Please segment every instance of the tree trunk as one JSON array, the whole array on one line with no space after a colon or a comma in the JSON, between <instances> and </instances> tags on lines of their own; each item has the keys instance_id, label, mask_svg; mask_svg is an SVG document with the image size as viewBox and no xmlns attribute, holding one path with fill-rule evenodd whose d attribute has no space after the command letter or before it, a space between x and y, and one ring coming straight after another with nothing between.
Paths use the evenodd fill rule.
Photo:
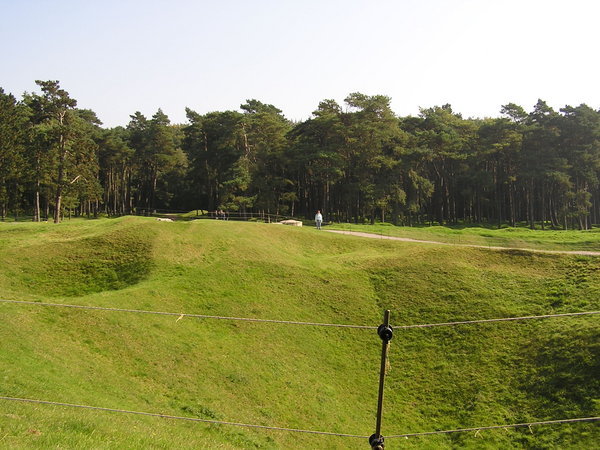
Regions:
<instances>
[{"instance_id":1,"label":"tree trunk","mask_svg":"<svg viewBox=\"0 0 600 450\"><path fill-rule=\"evenodd\" d=\"M34 216L33 221L38 222L42 221L41 220L40 213L40 185L39 180L40 179L36 180L36 187L34 205Z\"/></svg>"},{"instance_id":2,"label":"tree trunk","mask_svg":"<svg viewBox=\"0 0 600 450\"><path fill-rule=\"evenodd\" d=\"M534 182L532 178L529 183L528 200L528 215L529 225L531 229L535 229L534 208Z\"/></svg>"},{"instance_id":3,"label":"tree trunk","mask_svg":"<svg viewBox=\"0 0 600 450\"><path fill-rule=\"evenodd\" d=\"M541 194L541 224L542 230L545 230L546 212L545 213L546 207L546 196L544 183L543 185L542 183Z\"/></svg>"},{"instance_id":4,"label":"tree trunk","mask_svg":"<svg viewBox=\"0 0 600 450\"><path fill-rule=\"evenodd\" d=\"M62 197L62 183L64 175L64 171L63 164L64 158L61 158L61 162L59 164L56 193L55 200L54 223L60 223L60 216Z\"/></svg>"},{"instance_id":5,"label":"tree trunk","mask_svg":"<svg viewBox=\"0 0 600 450\"><path fill-rule=\"evenodd\" d=\"M511 182L509 185L509 202L510 218L511 226L514 227L516 226L516 213L515 209L514 190L514 186Z\"/></svg>"},{"instance_id":6,"label":"tree trunk","mask_svg":"<svg viewBox=\"0 0 600 450\"><path fill-rule=\"evenodd\" d=\"M55 206L54 223L59 224L61 219L60 213L61 211L62 193L62 187L64 175L64 166L67 154L66 148L65 135L61 132L59 139L59 145L60 155L58 167L57 182L55 201ZM62 126L64 118L64 113L61 113L59 120L60 125Z\"/></svg>"}]
</instances>

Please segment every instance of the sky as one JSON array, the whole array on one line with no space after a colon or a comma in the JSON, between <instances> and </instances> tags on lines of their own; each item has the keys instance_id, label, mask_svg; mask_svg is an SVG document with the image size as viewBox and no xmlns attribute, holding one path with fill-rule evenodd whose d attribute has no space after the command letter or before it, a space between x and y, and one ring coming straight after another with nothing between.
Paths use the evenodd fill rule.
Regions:
<instances>
[{"instance_id":1,"label":"sky","mask_svg":"<svg viewBox=\"0 0 600 450\"><path fill-rule=\"evenodd\" d=\"M24 92L39 92L34 80L59 80L62 88L78 101L78 107L94 110L106 127L125 126L136 110L150 118L160 107L174 123L186 123L185 107L202 114L212 111L236 110L249 98L276 105L289 120L307 120L323 99L333 99L342 105L347 95L353 92L390 96L392 109L400 116L417 115L420 109L448 103L464 117L498 117L501 106L512 101L530 111L539 97L555 108L585 103L596 109L600 108L599 70L597 21L600 16L599 0L273 0L122 0L84 1L0 0L0 87L19 98Z\"/></svg>"}]
</instances>

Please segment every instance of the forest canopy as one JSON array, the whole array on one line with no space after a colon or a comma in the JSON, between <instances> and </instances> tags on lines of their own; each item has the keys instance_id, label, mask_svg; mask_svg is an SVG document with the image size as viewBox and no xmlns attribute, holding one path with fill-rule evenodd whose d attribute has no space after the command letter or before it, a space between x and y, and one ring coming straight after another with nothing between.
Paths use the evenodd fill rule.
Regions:
<instances>
[{"instance_id":1,"label":"forest canopy","mask_svg":"<svg viewBox=\"0 0 600 450\"><path fill-rule=\"evenodd\" d=\"M186 108L188 123L174 125L160 109L150 118L134 111L127 126L105 129L93 111L77 108L77 101L55 81L36 81L39 92L26 93L19 99L0 88L0 216L60 221L66 215L122 215L159 210L223 210L309 217L320 208L328 221L386 221L401 225L469 223L518 226L587 229L600 222L600 112L586 105L568 106L556 111L540 99L528 113L522 106L511 103L501 106L499 118L464 118L449 105L422 108L418 116L399 117L391 109L389 96L349 93L342 106L333 100L322 100L308 120L293 123L276 107L251 98L236 111L218 111L201 114Z\"/></svg>"}]
</instances>

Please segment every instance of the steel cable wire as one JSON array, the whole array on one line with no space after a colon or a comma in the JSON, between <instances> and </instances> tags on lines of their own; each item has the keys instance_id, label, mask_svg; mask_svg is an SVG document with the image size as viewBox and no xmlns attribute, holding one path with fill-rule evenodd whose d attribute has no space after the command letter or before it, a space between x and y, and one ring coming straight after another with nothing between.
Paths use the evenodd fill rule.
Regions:
<instances>
[{"instance_id":1,"label":"steel cable wire","mask_svg":"<svg viewBox=\"0 0 600 450\"><path fill-rule=\"evenodd\" d=\"M115 408L110 408L78 404L23 398L0 396L0 400L14 401L19 402L68 407L108 412L112 412L163 418L177 420L182 420L212 424L219 425L225 425L272 430L334 436L344 437L363 438L367 440L368 436L342 433L328 432L313 430L309 430L281 427L223 421L190 417L169 415L168 414L134 411Z\"/></svg>"},{"instance_id":2,"label":"steel cable wire","mask_svg":"<svg viewBox=\"0 0 600 450\"><path fill-rule=\"evenodd\" d=\"M261 425L205 419L156 413L127 410L123 409L102 407L69 403L23 398L0 396L0 400L12 401L55 406L61 406L107 412L112 412L163 418L177 420L183 420L210 424L235 426L271 430L313 434L330 436L360 438L367 439L369 436L352 434L299 429L293 428ZM486 426L459 429L445 430L439 430L427 432L409 433L386 436L386 439L416 437L466 432L524 427L529 427L539 425L546 425L600 421L600 417L586 417L584 418L575 418L502 425Z\"/></svg>"},{"instance_id":3,"label":"steel cable wire","mask_svg":"<svg viewBox=\"0 0 600 450\"><path fill-rule=\"evenodd\" d=\"M377 326L310 322L254 318L210 315L155 311L94 306L30 301L0 299L2 303L22 304L38 306L57 307L92 310L160 315L206 319L211 319L256 322L297 325L365 329L376 330ZM600 314L600 311L587 311L583 312L563 313L502 318L481 319L462 321L422 324L394 325L394 329L426 328L431 327L448 326L513 321L554 318L593 315Z\"/></svg>"},{"instance_id":4,"label":"steel cable wire","mask_svg":"<svg viewBox=\"0 0 600 450\"><path fill-rule=\"evenodd\" d=\"M38 306L59 307L92 310L96 310L114 312L122 312L159 315L176 316L181 318L186 317L205 319L231 320L236 321L259 322L282 324L297 325L350 328L361 329L377 329L377 326L356 325L313 322L294 321L269 319L238 317L210 315L182 313L129 309L104 307L94 306L38 302L31 301L11 300L0 299L0 302L8 303L34 305Z\"/></svg>"},{"instance_id":5,"label":"steel cable wire","mask_svg":"<svg viewBox=\"0 0 600 450\"><path fill-rule=\"evenodd\" d=\"M498 322L513 321L552 318L567 317L600 314L600 311L590 311L586 312L562 313L531 316L527 316L503 318L483 319L439 323L404 325L395 325L393 329L400 329L421 328L445 326L451 326L469 324L476 324Z\"/></svg>"},{"instance_id":6,"label":"steel cable wire","mask_svg":"<svg viewBox=\"0 0 600 450\"><path fill-rule=\"evenodd\" d=\"M587 417L585 418L578 418L542 421L515 424L488 426L477 427L449 430L443 430L427 432L410 433L386 436L386 439L394 438L427 436L431 435L456 433L487 430L502 429L524 427L529 427L537 425L545 425L558 424L582 422L588 422L599 421L600 417Z\"/></svg>"}]
</instances>

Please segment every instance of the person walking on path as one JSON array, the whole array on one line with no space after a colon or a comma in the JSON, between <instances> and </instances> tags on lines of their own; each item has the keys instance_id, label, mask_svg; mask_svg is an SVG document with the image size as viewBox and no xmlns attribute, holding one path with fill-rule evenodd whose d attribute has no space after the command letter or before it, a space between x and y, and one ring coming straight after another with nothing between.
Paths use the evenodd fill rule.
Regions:
<instances>
[{"instance_id":1,"label":"person walking on path","mask_svg":"<svg viewBox=\"0 0 600 450\"><path fill-rule=\"evenodd\" d=\"M317 212L315 216L316 228L320 230L323 219L322 215L319 209Z\"/></svg>"}]
</instances>

